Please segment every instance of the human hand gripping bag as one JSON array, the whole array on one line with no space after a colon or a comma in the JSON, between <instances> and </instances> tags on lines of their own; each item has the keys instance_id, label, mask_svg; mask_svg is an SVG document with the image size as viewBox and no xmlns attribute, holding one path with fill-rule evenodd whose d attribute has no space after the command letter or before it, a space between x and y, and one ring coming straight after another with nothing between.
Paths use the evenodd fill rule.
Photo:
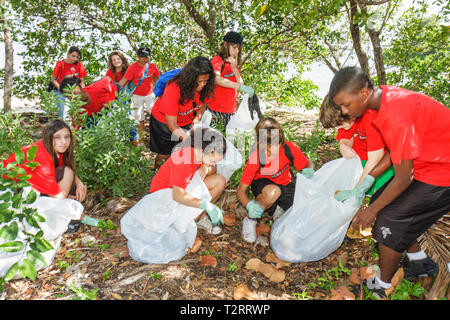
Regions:
<instances>
[{"instance_id":1,"label":"human hand gripping bag","mask_svg":"<svg viewBox=\"0 0 450 320\"><path fill-rule=\"evenodd\" d=\"M39 197L31 204L23 206L27 207L37 209L37 213L45 219L45 222L38 222L44 234L42 238L47 239L54 249L41 253L48 267L52 263L61 243L62 234L66 231L70 220L79 220L84 209L83 205L79 202L73 199L60 199L44 196L39 196L39 192L35 191ZM4 277L11 266L17 262L21 264L23 260L27 258L26 252L30 250L29 244L21 250L16 252L8 252L0 251L0 277ZM18 237L14 240L24 242L28 236L23 233L23 231L30 233L35 234L40 230L28 224L25 219L20 223L18 223ZM25 187L23 193L23 197L26 197L32 187ZM37 259L36 266L37 271L45 266ZM0 239L0 244L10 241L5 239ZM1 223L0 230L6 224ZM4 192L0 191L0 195Z\"/></svg>"},{"instance_id":2,"label":"human hand gripping bag","mask_svg":"<svg viewBox=\"0 0 450 320\"><path fill-rule=\"evenodd\" d=\"M126 237L130 255L134 260L145 263L161 263L163 264L181 259L192 246L195 240L197 232L197 227L194 219L199 216L203 210L198 208L189 207L179 203L172 199L172 188L167 188L146 195L129 210L121 219L121 232ZM186 188L186 191L195 197L207 201L211 201L211 196L206 186L197 171Z\"/></svg>"},{"instance_id":3,"label":"human hand gripping bag","mask_svg":"<svg viewBox=\"0 0 450 320\"><path fill-rule=\"evenodd\" d=\"M359 158L348 159L340 158L324 164L310 180L298 172L297 177L293 206L286 211L272 226L270 244L276 256L283 260L294 263L316 261L323 259L336 250L342 243L350 223L360 206L353 197L341 203L335 199L334 195L337 190L353 189L358 181L363 169Z\"/></svg>"}]
</instances>

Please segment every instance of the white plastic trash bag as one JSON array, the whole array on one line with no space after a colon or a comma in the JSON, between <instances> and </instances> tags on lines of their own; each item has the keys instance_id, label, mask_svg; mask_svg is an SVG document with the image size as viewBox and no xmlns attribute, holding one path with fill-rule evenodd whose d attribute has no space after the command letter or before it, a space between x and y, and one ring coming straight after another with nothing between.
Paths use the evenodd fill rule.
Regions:
<instances>
[{"instance_id":1,"label":"white plastic trash bag","mask_svg":"<svg viewBox=\"0 0 450 320\"><path fill-rule=\"evenodd\" d=\"M211 123L212 119L212 114L209 110L205 110L203 114L201 120L201 124L202 122L203 126L207 126L209 127Z\"/></svg>"},{"instance_id":2,"label":"white plastic trash bag","mask_svg":"<svg viewBox=\"0 0 450 320\"><path fill-rule=\"evenodd\" d=\"M341 203L335 199L334 195L337 190L344 190L353 189L358 181L362 172L361 162L358 158L350 159L340 158L324 164L314 175L311 180L298 173L293 206L286 211L273 225L271 231L271 246L277 256L283 260L296 263L321 260L336 250L342 243L350 223L360 206L353 197Z\"/></svg>"},{"instance_id":3,"label":"white plastic trash bag","mask_svg":"<svg viewBox=\"0 0 450 320\"><path fill-rule=\"evenodd\" d=\"M167 188L147 195L132 207L121 219L121 232L128 240L128 246L130 255L134 260L145 263L165 263L181 259L192 246L195 240L197 232L197 227L194 219L200 215L203 210L198 208L188 207L177 202L172 199L172 188ZM211 196L206 186L197 171L185 190L197 198L207 201L211 201Z\"/></svg>"},{"instance_id":4,"label":"white plastic trash bag","mask_svg":"<svg viewBox=\"0 0 450 320\"><path fill-rule=\"evenodd\" d=\"M35 202L30 205L25 206L37 209L38 214L47 221L38 223L44 233L43 238L49 241L54 249L41 253L48 266L52 263L60 244L62 234L66 231L70 220L74 219L78 220L81 216L84 208L79 201L71 199L58 199L42 196L38 196ZM17 262L21 263L27 256L25 253L31 249L28 244L23 250L16 252L6 252L0 251L0 277L4 277L11 266ZM15 241L21 241L25 243L26 236L22 231L35 234L40 230L31 226L24 220L22 224L17 221L19 228L18 236ZM44 266L37 261L36 268L38 271ZM5 239L0 239L0 244L7 242ZM2 223L0 229L6 224Z\"/></svg>"},{"instance_id":5,"label":"white plastic trash bag","mask_svg":"<svg viewBox=\"0 0 450 320\"><path fill-rule=\"evenodd\" d=\"M256 111L253 112L253 121L250 115L249 107L248 102L249 99L248 94L245 94L242 100L236 113L230 119L227 125L226 130L226 134L231 136L235 136L240 131L248 132L254 129L259 120L258 115ZM259 100L260 109L263 114L266 108L265 103L261 100Z\"/></svg>"}]
</instances>

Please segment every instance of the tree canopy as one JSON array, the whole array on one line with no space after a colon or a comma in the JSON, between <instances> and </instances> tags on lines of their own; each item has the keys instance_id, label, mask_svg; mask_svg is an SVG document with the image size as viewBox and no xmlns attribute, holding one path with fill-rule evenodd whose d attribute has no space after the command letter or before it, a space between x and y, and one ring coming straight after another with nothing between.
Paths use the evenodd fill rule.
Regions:
<instances>
[{"instance_id":1,"label":"tree canopy","mask_svg":"<svg viewBox=\"0 0 450 320\"><path fill-rule=\"evenodd\" d=\"M269 1L255 0L188 0L168 1L154 0L145 2L134 0L57 0L53 1L37 0L24 1L12 0L6 2L3 12L10 16L10 28L14 41L20 43L26 48L23 53L23 74L14 78L14 94L20 96L38 96L45 90L55 63L64 57L69 46L76 45L82 50L82 61L88 73L87 84L99 79L105 74L108 52L119 50L125 52L131 62L136 60L135 52L140 45L148 45L152 51L152 59L163 72L183 65L190 59L198 55L212 57L217 50L225 33L230 30L238 30L244 35L242 72L245 82L268 100L290 106L318 107L319 100L315 93L317 88L312 82L303 78L302 74L313 61L325 64L334 72L348 64L359 64L380 84L390 83L423 92L448 105L448 70L449 51L448 44L448 3L434 0L433 5L442 8L441 14L428 15L430 4L424 1L409 2L398 0L273 0Z\"/></svg>"}]
</instances>

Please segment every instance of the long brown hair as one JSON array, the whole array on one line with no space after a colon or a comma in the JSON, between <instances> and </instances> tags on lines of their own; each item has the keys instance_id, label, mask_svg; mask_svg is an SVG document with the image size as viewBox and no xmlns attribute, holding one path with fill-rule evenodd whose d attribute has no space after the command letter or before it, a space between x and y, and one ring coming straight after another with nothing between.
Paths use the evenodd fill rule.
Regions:
<instances>
[{"instance_id":1,"label":"long brown hair","mask_svg":"<svg viewBox=\"0 0 450 320\"><path fill-rule=\"evenodd\" d=\"M71 130L69 125L60 119L56 119L48 123L44 128L42 133L42 137L43 143L48 152L52 157L56 168L59 163L58 157L56 153L53 148L53 137L56 132L66 127L69 130L71 138L70 144L66 151L64 152L63 156L64 164L71 168L74 172L75 170L74 152L75 142L74 137Z\"/></svg>"},{"instance_id":2,"label":"long brown hair","mask_svg":"<svg viewBox=\"0 0 450 320\"><path fill-rule=\"evenodd\" d=\"M122 77L123 77L126 71L129 66L128 60L126 58L121 52L117 51L114 51L109 54L108 59L107 65L108 69L112 70L115 79L113 80L117 82L116 75L116 67L113 65L112 60L112 56L115 55L119 56L122 61L122 68L121 73Z\"/></svg>"},{"instance_id":3,"label":"long brown hair","mask_svg":"<svg viewBox=\"0 0 450 320\"><path fill-rule=\"evenodd\" d=\"M228 46L233 45L235 44L228 42L226 42L224 41L220 46L219 50L219 54L225 63L225 60L230 56ZM242 56L242 47L243 46L239 45L239 52L237 56L237 65L239 69L241 68Z\"/></svg>"}]
</instances>

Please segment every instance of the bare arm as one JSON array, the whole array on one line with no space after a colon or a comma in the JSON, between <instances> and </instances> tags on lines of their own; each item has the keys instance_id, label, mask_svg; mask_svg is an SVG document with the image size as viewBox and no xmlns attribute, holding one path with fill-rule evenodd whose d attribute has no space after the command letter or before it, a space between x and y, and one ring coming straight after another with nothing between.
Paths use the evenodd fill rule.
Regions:
<instances>
[{"instance_id":1,"label":"bare arm","mask_svg":"<svg viewBox=\"0 0 450 320\"><path fill-rule=\"evenodd\" d=\"M178 117L174 116L165 115L166 121L167 126L169 130L181 140L184 140L187 136L186 132L181 128L177 125L177 118Z\"/></svg>"},{"instance_id":2,"label":"bare arm","mask_svg":"<svg viewBox=\"0 0 450 320\"><path fill-rule=\"evenodd\" d=\"M128 81L125 77L122 77L120 81L118 82L120 86L124 87Z\"/></svg>"},{"instance_id":3,"label":"bare arm","mask_svg":"<svg viewBox=\"0 0 450 320\"><path fill-rule=\"evenodd\" d=\"M352 149L353 143L353 139L343 139L339 140L339 147L341 155L346 159L349 159L357 157L357 155L353 148Z\"/></svg>"},{"instance_id":4,"label":"bare arm","mask_svg":"<svg viewBox=\"0 0 450 320\"><path fill-rule=\"evenodd\" d=\"M369 174L376 165L380 162L383 157L385 152L383 147L382 149L377 150L368 152L368 159L362 173L360 178L356 186L357 188L359 185L365 177L365 176Z\"/></svg>"},{"instance_id":5,"label":"bare arm","mask_svg":"<svg viewBox=\"0 0 450 320\"><path fill-rule=\"evenodd\" d=\"M246 207L250 201L246 193L246 191L248 187L248 185L241 183L240 183L238 188L237 190L237 194L236 194L238 199L244 207Z\"/></svg>"},{"instance_id":6,"label":"bare arm","mask_svg":"<svg viewBox=\"0 0 450 320\"><path fill-rule=\"evenodd\" d=\"M177 202L190 207L199 208L202 202L203 201L199 199L190 194L184 189L177 186L173 186L172 188L172 192L173 200L177 201Z\"/></svg>"},{"instance_id":7,"label":"bare arm","mask_svg":"<svg viewBox=\"0 0 450 320\"><path fill-rule=\"evenodd\" d=\"M59 84L55 77L52 75L51 80L52 83L57 90L59 90Z\"/></svg>"}]
</instances>

